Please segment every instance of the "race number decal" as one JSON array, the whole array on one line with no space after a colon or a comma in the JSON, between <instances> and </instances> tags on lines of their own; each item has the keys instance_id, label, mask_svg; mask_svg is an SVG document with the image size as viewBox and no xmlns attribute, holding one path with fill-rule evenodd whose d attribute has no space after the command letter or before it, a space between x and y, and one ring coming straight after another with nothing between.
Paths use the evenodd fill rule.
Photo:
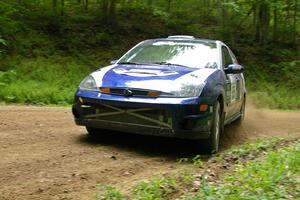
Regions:
<instances>
[{"instance_id":1,"label":"race number decal","mask_svg":"<svg viewBox=\"0 0 300 200\"><path fill-rule=\"evenodd\" d=\"M230 103L234 103L232 102L236 101L237 97L237 81L235 75L229 75L228 77L231 84L229 85L231 85L230 96Z\"/></svg>"}]
</instances>

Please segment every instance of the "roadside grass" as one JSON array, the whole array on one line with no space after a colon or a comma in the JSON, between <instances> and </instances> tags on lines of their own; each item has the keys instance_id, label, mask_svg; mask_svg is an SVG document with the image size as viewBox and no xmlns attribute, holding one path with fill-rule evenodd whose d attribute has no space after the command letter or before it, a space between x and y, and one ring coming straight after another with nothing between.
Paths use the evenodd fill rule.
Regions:
<instances>
[{"instance_id":1,"label":"roadside grass","mask_svg":"<svg viewBox=\"0 0 300 200\"><path fill-rule=\"evenodd\" d=\"M300 196L300 182L299 178L300 174L300 141L296 143L278 150L271 150L262 158L247 162L249 163L237 165L233 171L226 174L224 178L219 182L204 182L196 194L187 196L182 199L190 200L193 199L242 199L249 200L264 199L268 200L275 199L295 199Z\"/></svg>"},{"instance_id":2,"label":"roadside grass","mask_svg":"<svg viewBox=\"0 0 300 200\"><path fill-rule=\"evenodd\" d=\"M86 64L71 58L60 57L50 58L40 58L34 59L22 59L18 61L15 60L7 65L8 70L4 71L0 71L0 84L1 88L0 93L0 102L13 103L33 104L38 105L47 105L51 104L64 105L68 105L72 103L74 94L80 81L93 70L97 68L97 64L91 64L93 67L86 67ZM11 69L10 65L15 66Z\"/></svg>"},{"instance_id":3,"label":"roadside grass","mask_svg":"<svg viewBox=\"0 0 300 200\"><path fill-rule=\"evenodd\" d=\"M148 200L157 199L162 199L166 198L173 193L175 193L177 189L177 184L176 180L172 177L168 177L168 178L159 179L155 179L148 182L143 181L139 183L133 188L133 192L132 199Z\"/></svg>"},{"instance_id":4,"label":"roadside grass","mask_svg":"<svg viewBox=\"0 0 300 200\"><path fill-rule=\"evenodd\" d=\"M128 193L124 195L115 188L111 186L104 188L96 197L97 200L122 200L126 199L143 200L158 199L156 200L169 199L174 199L197 200L208 199L212 200L217 199L243 199L247 200L266 199L296 199L300 194L300 182L299 178L300 174L300 142L299 138L290 140L275 138L264 140L257 140L256 142L234 147L222 153L211 158L205 164L197 165L203 162L201 156L197 156L194 158L184 158L179 160L179 164L182 162L191 162L195 167L192 171L176 174L166 174L161 177L158 177L149 181L142 181L136 184Z\"/></svg>"},{"instance_id":5,"label":"roadside grass","mask_svg":"<svg viewBox=\"0 0 300 200\"><path fill-rule=\"evenodd\" d=\"M248 98L256 107L261 108L277 109L290 110L299 110L300 108L300 90L296 89L292 90L284 86L273 86L272 84L268 83L263 84L263 80L262 82L258 83L258 85L254 85L255 89L249 87Z\"/></svg>"},{"instance_id":6,"label":"roadside grass","mask_svg":"<svg viewBox=\"0 0 300 200\"><path fill-rule=\"evenodd\" d=\"M109 200L126 200L127 198L122 195L120 191L119 191L115 188L109 185L107 186L105 186L104 189L105 191L103 195L97 194L96 195L96 199L98 200L102 199ZM96 187L100 190L101 190L101 187L100 186Z\"/></svg>"},{"instance_id":7,"label":"roadside grass","mask_svg":"<svg viewBox=\"0 0 300 200\"><path fill-rule=\"evenodd\" d=\"M283 141L285 139L278 137L274 137L270 138L260 138L253 142L246 143L240 146L234 146L227 150L222 154L220 155L223 159L224 158L228 156L246 156L250 154L259 153L260 151L264 151L267 150L273 146L277 144L276 143Z\"/></svg>"},{"instance_id":8,"label":"roadside grass","mask_svg":"<svg viewBox=\"0 0 300 200\"><path fill-rule=\"evenodd\" d=\"M300 76L293 76L299 72L300 68L300 60L287 60L280 62L275 62L267 61L263 58L254 58L254 60L248 60L248 63L245 64L245 72L246 86L248 90L248 98L258 107L265 107L273 109L286 109L284 110L293 109L300 109ZM257 65L258 62L261 65Z\"/></svg>"}]
</instances>

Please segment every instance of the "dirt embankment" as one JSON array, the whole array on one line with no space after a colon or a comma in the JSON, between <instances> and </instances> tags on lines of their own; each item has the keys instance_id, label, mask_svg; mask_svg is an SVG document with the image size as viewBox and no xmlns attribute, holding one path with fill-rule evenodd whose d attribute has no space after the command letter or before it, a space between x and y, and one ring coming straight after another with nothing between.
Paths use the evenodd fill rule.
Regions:
<instances>
[{"instance_id":1,"label":"dirt embankment","mask_svg":"<svg viewBox=\"0 0 300 200\"><path fill-rule=\"evenodd\" d=\"M154 137L129 135L124 133L114 133L109 137L94 139L87 137L85 129L74 125L70 109L66 108L61 108L10 106L1 106L0 111L0 199L8 200L29 199L91 199L96 195L97 185L114 184L125 186L132 182L144 178L148 178L165 171L177 170L176 159L196 154L187 141ZM221 143L222 149L228 148L232 145L241 143L258 137L277 136L286 136L290 134L300 134L300 112L284 112L264 110L259 110L248 106L246 120L241 128L233 124L226 127Z\"/></svg>"}]
</instances>

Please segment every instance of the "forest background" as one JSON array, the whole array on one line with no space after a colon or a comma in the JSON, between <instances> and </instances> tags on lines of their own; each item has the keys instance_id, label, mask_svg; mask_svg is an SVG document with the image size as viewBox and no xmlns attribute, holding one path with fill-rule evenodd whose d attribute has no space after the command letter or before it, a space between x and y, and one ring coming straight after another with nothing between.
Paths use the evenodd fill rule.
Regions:
<instances>
[{"instance_id":1,"label":"forest background","mask_svg":"<svg viewBox=\"0 0 300 200\"><path fill-rule=\"evenodd\" d=\"M300 27L299 12L300 3L296 0L0 0L0 102L4 104L11 103L34 104L42 105L49 104L70 105L72 101L74 93L81 80L93 70L108 65L111 60L118 58L134 45L144 39L164 37L171 35L191 35L201 38L208 38L221 40L230 46L240 62L245 68L246 83L250 99L258 106L285 109L300 109L300 61L299 46L300 42L299 31Z\"/></svg>"}]
</instances>

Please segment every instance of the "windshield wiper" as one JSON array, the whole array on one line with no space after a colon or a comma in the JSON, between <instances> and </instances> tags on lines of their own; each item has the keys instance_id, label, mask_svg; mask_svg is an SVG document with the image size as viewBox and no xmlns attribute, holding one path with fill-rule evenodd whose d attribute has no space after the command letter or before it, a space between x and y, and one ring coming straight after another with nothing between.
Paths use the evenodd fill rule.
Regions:
<instances>
[{"instance_id":1,"label":"windshield wiper","mask_svg":"<svg viewBox=\"0 0 300 200\"><path fill-rule=\"evenodd\" d=\"M183 67L192 68L184 65L173 63L171 63L163 61L164 62L155 62L154 64L162 65L175 66Z\"/></svg>"},{"instance_id":2,"label":"windshield wiper","mask_svg":"<svg viewBox=\"0 0 300 200\"><path fill-rule=\"evenodd\" d=\"M135 65L144 65L142 63L128 62L120 62L116 64L122 64Z\"/></svg>"}]
</instances>

